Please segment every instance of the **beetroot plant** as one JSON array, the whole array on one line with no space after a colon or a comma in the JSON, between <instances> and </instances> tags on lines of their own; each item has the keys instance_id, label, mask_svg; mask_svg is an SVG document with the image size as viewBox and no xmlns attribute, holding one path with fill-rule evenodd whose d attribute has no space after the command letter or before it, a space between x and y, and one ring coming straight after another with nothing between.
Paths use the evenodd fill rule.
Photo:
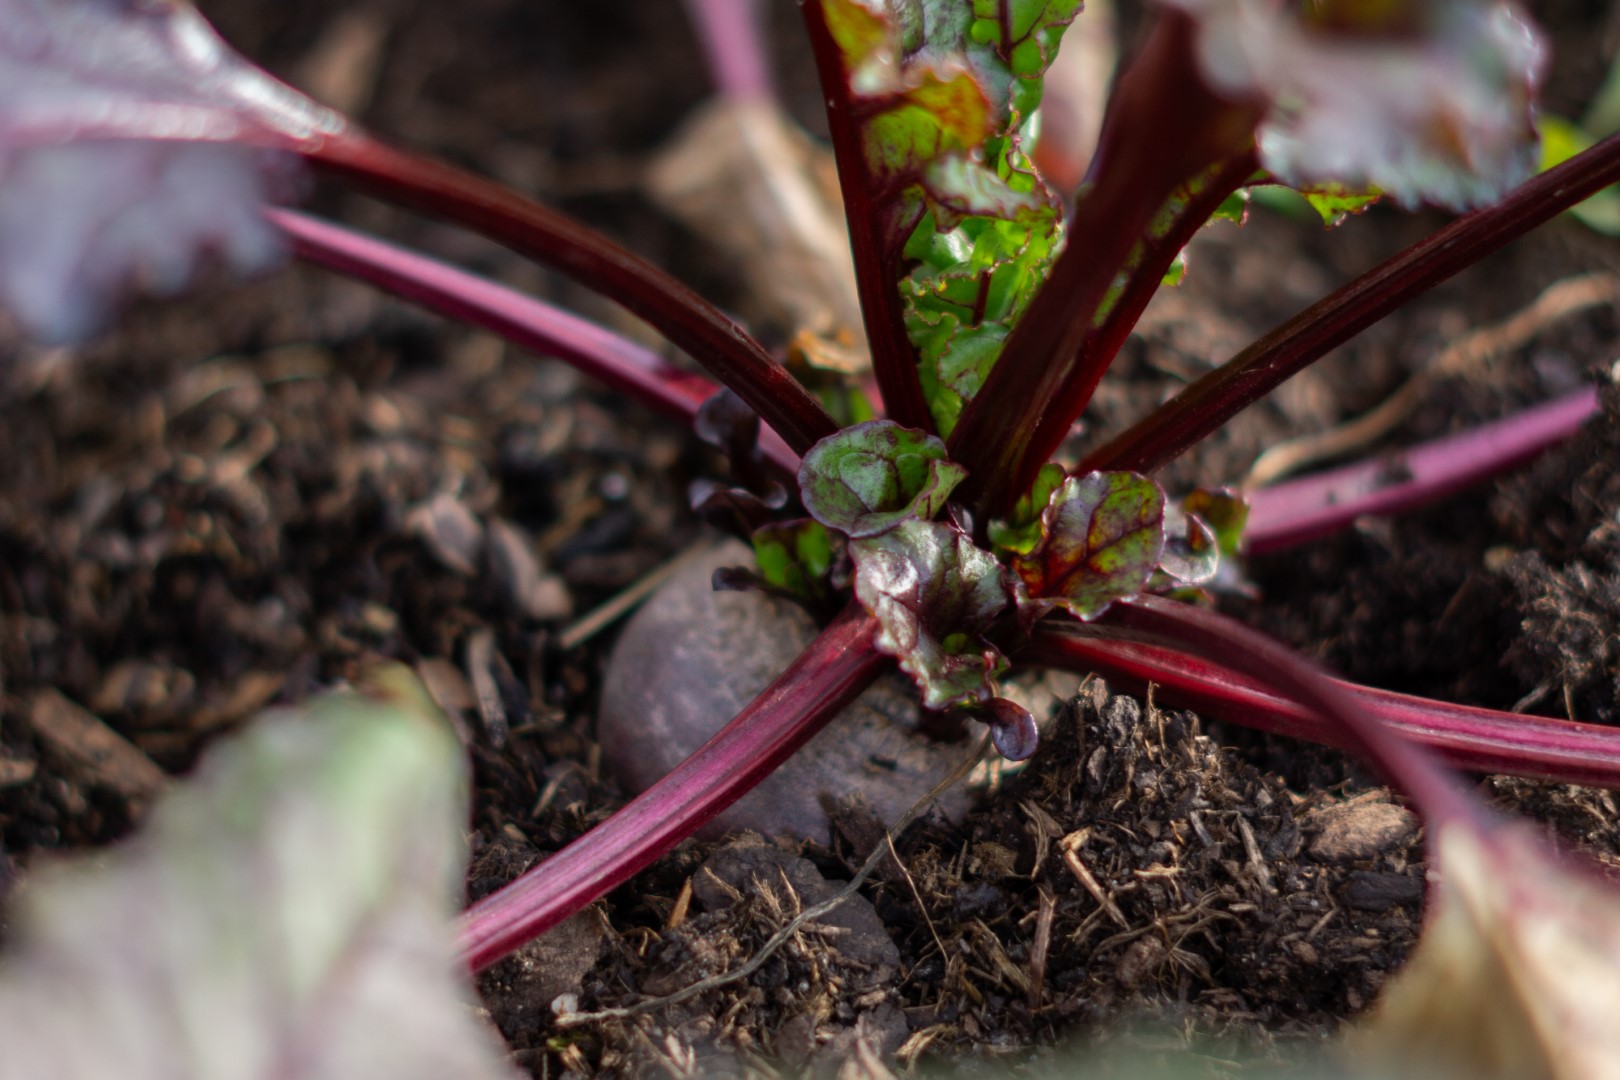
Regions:
<instances>
[{"instance_id":1,"label":"beetroot plant","mask_svg":"<svg viewBox=\"0 0 1620 1080\"><path fill-rule=\"evenodd\" d=\"M1575 431L1597 408L1590 391L1403 454L1401 471L1377 462L1275 488L1252 501L1225 488L1166 494L1152 474L1282 382L1417 295L1620 178L1620 142L1604 141L1537 176L1533 114L1544 51L1533 28L1508 4L1457 0L1280 4L1259 0L1166 0L1115 83L1083 183L1059 191L1038 168L1044 80L1080 0L801 0L838 166L879 418L852 422L848 389L802 385L762 342L681 283L592 230L495 183L382 141L240 60L179 0L0 0L0 304L27 333L58 342L95 332L131 287L167 294L185 286L203 253L257 271L284 250L569 363L731 450L735 476L699 497L751 531L758 563L716 582L790 594L825 616L822 632L780 677L699 751L609 820L465 914L461 948L473 967L488 965L629 878L765 777L892 665L914 681L922 706L983 722L1006 757L1027 758L1039 738L1034 718L1000 694L997 681L1019 663L1103 672L1223 718L1362 752L1475 861L1509 857L1493 823L1434 762L1609 786L1620 780L1620 734L1610 728L1468 708L1344 684L1211 609L1240 552L1272 549L1435 498L1515 464ZM1182 274L1181 251L1211 218L1242 219L1250 191L1275 184L1299 190L1329 218L1380 200L1459 211L1451 224L1299 313L1126 430L1068 453L1071 430L1158 287ZM700 377L577 317L442 264L272 203L300 191L310 173L478 232L566 274L638 314L707 373ZM744 5L698 5L728 93L766 93Z\"/></svg>"}]
</instances>

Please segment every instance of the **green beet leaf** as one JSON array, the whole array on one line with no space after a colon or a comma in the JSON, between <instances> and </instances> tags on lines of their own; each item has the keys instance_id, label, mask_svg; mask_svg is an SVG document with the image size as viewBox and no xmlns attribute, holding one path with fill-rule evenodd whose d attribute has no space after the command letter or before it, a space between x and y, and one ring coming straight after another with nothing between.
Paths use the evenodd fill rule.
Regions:
<instances>
[{"instance_id":1,"label":"green beet leaf","mask_svg":"<svg viewBox=\"0 0 1620 1080\"><path fill-rule=\"evenodd\" d=\"M917 686L925 707L938 710L957 705L986 703L995 697L994 678L1005 665L1000 653L981 637L1010 601L999 563L958 529L940 522L909 520L880 535L852 541L850 548L855 565L855 596L880 625L874 644L896 660Z\"/></svg>"},{"instance_id":2,"label":"green beet leaf","mask_svg":"<svg viewBox=\"0 0 1620 1080\"><path fill-rule=\"evenodd\" d=\"M1040 541L1042 533L1042 515L1053 494L1067 477L1061 466L1049 462L1040 469L1032 489L1018 500L1008 518L990 521L988 532L989 538L996 548L1021 555L1028 555Z\"/></svg>"},{"instance_id":3,"label":"green beet leaf","mask_svg":"<svg viewBox=\"0 0 1620 1080\"><path fill-rule=\"evenodd\" d=\"M946 447L940 439L886 420L863 422L819 441L804 457L799 474L801 496L808 512L817 522L855 538L876 536L908 520L933 518L943 507L949 495L967 473L946 459Z\"/></svg>"},{"instance_id":4,"label":"green beet leaf","mask_svg":"<svg viewBox=\"0 0 1620 1080\"><path fill-rule=\"evenodd\" d=\"M163 798L140 833L112 851L40 868L17 899L0 974L0 1074L58 1080L168 1080L172 1078L334 1080L371 1076L416 1080L497 1080L514 1076L492 1031L477 1019L471 980L454 953L453 927L465 870L466 774L462 749L414 676L398 666L385 669L357 692L331 694L299 709L277 709L208 754L191 778Z\"/></svg>"},{"instance_id":5,"label":"green beet leaf","mask_svg":"<svg viewBox=\"0 0 1620 1080\"><path fill-rule=\"evenodd\" d=\"M1181 500L1181 512L1201 519L1213 531L1220 555L1229 558L1234 556L1240 551L1249 514L1249 503L1240 493L1228 488L1197 488Z\"/></svg>"},{"instance_id":6,"label":"green beet leaf","mask_svg":"<svg viewBox=\"0 0 1620 1080\"><path fill-rule=\"evenodd\" d=\"M1326 183L1300 189L1300 193L1306 201L1321 217L1325 226L1331 228L1340 225L1350 216L1362 213L1380 199L1381 193L1376 190L1366 191L1354 191L1337 184Z\"/></svg>"},{"instance_id":7,"label":"green beet leaf","mask_svg":"<svg viewBox=\"0 0 1620 1080\"><path fill-rule=\"evenodd\" d=\"M1063 481L1042 514L1042 539L1028 555L1014 558L1013 567L1037 605L1061 607L1083 620L1098 616L1113 602L1142 592L1159 564L1164 548L1165 499L1162 490L1150 479L1130 472L1095 472Z\"/></svg>"},{"instance_id":8,"label":"green beet leaf","mask_svg":"<svg viewBox=\"0 0 1620 1080\"><path fill-rule=\"evenodd\" d=\"M1040 102L1044 78L1065 28L1080 11L1081 0L823 0L823 13L848 73L884 249L899 267L904 257L915 264L899 284L907 333L918 352L925 397L941 431L948 434L962 408L982 384L1007 335L1044 279L1062 231L1060 207L1038 176L1024 148Z\"/></svg>"},{"instance_id":9,"label":"green beet leaf","mask_svg":"<svg viewBox=\"0 0 1620 1080\"><path fill-rule=\"evenodd\" d=\"M752 537L759 577L767 587L813 604L822 604L830 598L831 591L828 579L834 560L833 538L821 523L809 519L770 523L754 531Z\"/></svg>"}]
</instances>

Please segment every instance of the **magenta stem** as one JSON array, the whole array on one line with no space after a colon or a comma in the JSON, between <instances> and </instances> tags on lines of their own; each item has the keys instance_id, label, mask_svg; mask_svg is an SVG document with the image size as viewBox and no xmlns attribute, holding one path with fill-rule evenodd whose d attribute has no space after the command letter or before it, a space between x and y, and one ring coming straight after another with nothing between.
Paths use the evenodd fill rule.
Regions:
<instances>
[{"instance_id":1,"label":"magenta stem","mask_svg":"<svg viewBox=\"0 0 1620 1080\"><path fill-rule=\"evenodd\" d=\"M653 352L574 315L509 288L421 255L302 213L272 208L265 213L290 237L295 254L312 263L365 282L452 319L485 329L524 349L567 362L633 400L689 426L701 405L718 389L710 380L674 367ZM789 475L796 475L799 458L772 429L764 427L759 445L766 458Z\"/></svg>"},{"instance_id":2,"label":"magenta stem","mask_svg":"<svg viewBox=\"0 0 1620 1080\"><path fill-rule=\"evenodd\" d=\"M1620 728L1457 705L1331 680L1374 718L1438 754L1449 766L1484 773L1506 773L1575 784L1620 788ZM1019 658L1044 666L1095 673L1138 693L1151 686L1157 700L1197 711L1201 716L1344 749L1356 749L1355 740L1305 707L1223 667L1176 650L1130 642L1073 636L1065 623L1043 623Z\"/></svg>"},{"instance_id":3,"label":"magenta stem","mask_svg":"<svg viewBox=\"0 0 1620 1080\"><path fill-rule=\"evenodd\" d=\"M1573 435L1601 409L1596 390L1589 388L1463 432L1355 464L1249 492L1250 512L1244 543L1249 554L1261 554L1306 542L1349 526L1360 516L1393 514L1430 503L1515 466Z\"/></svg>"},{"instance_id":4,"label":"magenta stem","mask_svg":"<svg viewBox=\"0 0 1620 1080\"><path fill-rule=\"evenodd\" d=\"M360 132L343 132L305 151L305 158L328 174L377 196L463 226L556 269L621 304L645 320L740 397L799 454L838 429L821 405L744 329L682 283L585 226L503 186L450 165L401 150Z\"/></svg>"},{"instance_id":5,"label":"magenta stem","mask_svg":"<svg viewBox=\"0 0 1620 1080\"><path fill-rule=\"evenodd\" d=\"M486 967L629 879L741 797L803 745L864 690L882 670L886 658L872 645L875 623L858 605L851 604L813 641L794 663L731 722L666 776L610 818L516 880L473 905L463 917L460 939L463 958L475 970Z\"/></svg>"},{"instance_id":6,"label":"magenta stem","mask_svg":"<svg viewBox=\"0 0 1620 1080\"><path fill-rule=\"evenodd\" d=\"M740 101L768 99L774 95L763 29L760 0L685 0L688 14L702 45L709 69L721 96Z\"/></svg>"}]
</instances>

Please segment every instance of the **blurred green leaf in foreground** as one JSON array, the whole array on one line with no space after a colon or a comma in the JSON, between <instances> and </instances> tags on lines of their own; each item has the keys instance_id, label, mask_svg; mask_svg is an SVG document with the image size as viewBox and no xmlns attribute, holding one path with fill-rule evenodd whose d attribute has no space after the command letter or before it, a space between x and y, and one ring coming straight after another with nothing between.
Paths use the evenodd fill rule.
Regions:
<instances>
[{"instance_id":1,"label":"blurred green leaf in foreground","mask_svg":"<svg viewBox=\"0 0 1620 1080\"><path fill-rule=\"evenodd\" d=\"M139 1080L390 1077L394 1080L509 1077L496 1036L476 1018L470 982L456 962L451 931L466 859L461 831L468 797L460 748L418 684L401 668L386 668L357 690L327 695L302 708L273 711L206 757L192 778L161 802L142 833L108 853L39 867L16 897L9 946L0 964L0 1073L8 1077Z\"/></svg>"}]
</instances>

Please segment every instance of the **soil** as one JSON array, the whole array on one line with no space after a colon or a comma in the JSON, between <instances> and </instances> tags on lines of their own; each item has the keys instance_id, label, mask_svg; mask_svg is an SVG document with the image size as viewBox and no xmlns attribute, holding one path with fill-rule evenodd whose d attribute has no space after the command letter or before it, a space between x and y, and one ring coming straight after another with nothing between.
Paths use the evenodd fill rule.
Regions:
<instances>
[{"instance_id":1,"label":"soil","mask_svg":"<svg viewBox=\"0 0 1620 1080\"><path fill-rule=\"evenodd\" d=\"M38 854L104 844L126 834L152 797L211 742L269 703L297 701L381 656L413 662L455 716L475 766L473 898L526 870L612 812L624 795L603 772L593 718L615 626L587 634L579 619L708 538L685 504L685 485L724 466L695 440L562 368L302 266L241 289L216 283L186 302L137 308L116 335L80 351L41 350L0 340L0 897ZM1421 832L1409 813L1342 754L1226 728L1110 692L1093 679L1053 715L1041 752L1027 767L975 772L982 807L957 825L924 820L845 907L795 934L750 976L678 1003L564 1028L557 1013L633 1007L753 958L796 908L831 894L882 837L882 821L847 809L826 842L695 841L482 979L490 1014L534 1075L656 1075L799 1068L876 1074L938 1060L993 1072L1041 1059L1062 1041L1162 1049L1195 1039L1217 1040L1203 1061L1213 1076L1319 1045L1366 1006L1415 941L1423 896ZM707 90L679 5L426 4L409 0L204 3L231 41L278 73L338 96L373 128L494 175L588 220L749 318L745 275L652 208L637 187L647 159ZM1434 508L1249 564L1259 596L1228 609L1361 682L1483 705L1620 721L1620 427L1611 417L1527 470ZM1435 227L1441 219L1375 210L1334 232L1266 210L1199 238L1186 287L1160 298L1085 419L1090 431L1112 430L1312 299ZM1166 474L1172 487L1237 480L1266 445L1361 413L1468 328L1507 317L1555 281L1620 266L1620 247L1563 218L1414 303L1249 412ZM1618 312L1603 306L1549 328L1523 349L1436 387L1394 441L1427 438L1608 376ZM648 331L596 298L482 241L325 189L313 205L563 303L648 342ZM1555 42L1548 108L1576 114L1602 80L1617 33L1604 4L1556 0L1537 7ZM1608 791L1480 777L1492 800L1543 820L1620 872L1620 809ZM816 93L796 23L784 7L775 28L786 97L813 128ZM77 750L86 729L114 749Z\"/></svg>"}]
</instances>

